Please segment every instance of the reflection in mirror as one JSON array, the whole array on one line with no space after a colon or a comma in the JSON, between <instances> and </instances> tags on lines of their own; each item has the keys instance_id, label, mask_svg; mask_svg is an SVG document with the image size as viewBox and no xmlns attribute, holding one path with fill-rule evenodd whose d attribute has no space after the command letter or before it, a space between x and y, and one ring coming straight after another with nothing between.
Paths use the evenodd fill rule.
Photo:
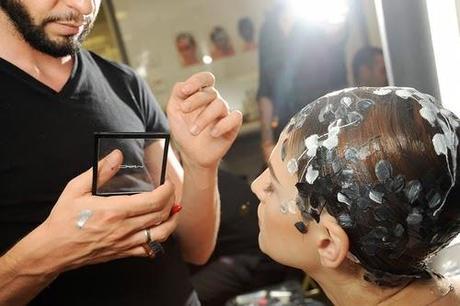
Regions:
<instances>
[{"instance_id":1,"label":"reflection in mirror","mask_svg":"<svg viewBox=\"0 0 460 306\"><path fill-rule=\"evenodd\" d=\"M164 183L167 158L169 139L168 134L142 133L95 133L95 142L93 168L93 194L102 196L128 194L133 194L143 192L150 192L160 185ZM116 174L108 181L102 184L98 181L98 162L115 150L119 150L123 156L123 160Z\"/></svg>"}]
</instances>

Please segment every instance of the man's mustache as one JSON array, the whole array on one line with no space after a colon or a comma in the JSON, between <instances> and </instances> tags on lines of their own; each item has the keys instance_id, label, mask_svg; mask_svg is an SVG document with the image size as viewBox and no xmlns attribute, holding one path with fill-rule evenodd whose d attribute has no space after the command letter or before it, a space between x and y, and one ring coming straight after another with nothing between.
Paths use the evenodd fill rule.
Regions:
<instances>
[{"instance_id":1,"label":"man's mustache","mask_svg":"<svg viewBox=\"0 0 460 306\"><path fill-rule=\"evenodd\" d=\"M91 16L86 15L82 15L74 12L70 12L70 13L63 15L50 16L44 19L43 24L44 25L55 22L68 22L80 25L84 25L85 26L91 23L92 19Z\"/></svg>"}]
</instances>

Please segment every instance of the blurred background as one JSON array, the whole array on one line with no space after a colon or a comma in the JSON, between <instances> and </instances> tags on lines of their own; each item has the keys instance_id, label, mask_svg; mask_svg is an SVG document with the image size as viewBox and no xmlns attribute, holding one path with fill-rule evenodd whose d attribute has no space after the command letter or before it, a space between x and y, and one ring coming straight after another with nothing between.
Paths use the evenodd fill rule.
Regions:
<instances>
[{"instance_id":1,"label":"blurred background","mask_svg":"<svg viewBox=\"0 0 460 306\"><path fill-rule=\"evenodd\" d=\"M173 83L186 79L195 72L206 70L215 74L218 88L232 108L241 110L244 115L244 123L237 141L223 161L220 185L222 191L223 217L213 270L205 271L192 268L198 286L209 288L210 284L206 282L217 274L221 276L228 272L232 282L215 296L205 290L201 292L206 305L290 305L322 305L306 298L321 300L320 290L306 276L274 266L267 259L263 268L246 257L234 257L246 254L257 254L257 228L256 213L257 201L250 192L248 184L258 175L265 165L264 148L271 136L274 140L292 112L331 90L354 86L380 86L391 85L412 87L441 99L448 108L460 115L460 94L457 87L460 82L460 0L231 0L136 0L105 0L93 31L85 43L85 47L109 59L130 65L149 83L161 106L165 108ZM441 273L459 273L459 247L455 242L434 259L433 264ZM228 266L246 267L229 273ZM264 126L268 128L268 134L264 136ZM248 283L246 279L259 280Z\"/></svg>"},{"instance_id":2,"label":"blurred background","mask_svg":"<svg viewBox=\"0 0 460 306\"><path fill-rule=\"evenodd\" d=\"M233 172L254 178L263 165L260 149L259 114L256 98L259 87L260 67L260 53L285 42L267 44L260 50L260 36L263 25L273 19L274 7L285 4L293 9L292 19L304 24L302 28L329 31L329 37L312 38L310 34L294 37L305 42L300 46L294 46L295 51L311 61L318 59L313 56L318 40L337 42L336 46L325 46L330 49L336 48L333 59L338 65L345 64L345 83L342 87L360 84L353 74L353 60L362 48L375 47L383 51L381 58L390 85L411 86L440 98L454 111L460 110L456 102L460 98L455 85L459 82L460 54L459 22L460 0L437 1L433 0L409 0L405 1L389 0L328 0L324 1L302 0L234 0L230 2L222 0L161 0L149 1L105 0L93 31L84 46L105 57L134 67L150 84L160 104L164 107L174 83L185 79L195 72L205 70L213 72L216 76L219 89L232 108L243 110L245 121L238 144L225 160ZM378 70L379 61L378 50L365 50L359 59L361 65ZM377 74L381 72L368 71L364 74Z\"/></svg>"}]
</instances>

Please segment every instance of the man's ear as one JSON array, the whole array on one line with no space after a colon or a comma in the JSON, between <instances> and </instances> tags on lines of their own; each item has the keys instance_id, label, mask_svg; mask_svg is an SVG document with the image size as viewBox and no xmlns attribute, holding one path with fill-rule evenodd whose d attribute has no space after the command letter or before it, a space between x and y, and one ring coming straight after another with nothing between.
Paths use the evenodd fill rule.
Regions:
<instances>
[{"instance_id":1,"label":"man's ear","mask_svg":"<svg viewBox=\"0 0 460 306\"><path fill-rule=\"evenodd\" d=\"M324 232L322 236L318 241L318 252L320 259L321 264L325 267L330 268L335 268L339 267L346 257L348 253L349 249L349 239L346 233L337 223L335 219L331 216L322 216L320 224L323 226Z\"/></svg>"}]
</instances>

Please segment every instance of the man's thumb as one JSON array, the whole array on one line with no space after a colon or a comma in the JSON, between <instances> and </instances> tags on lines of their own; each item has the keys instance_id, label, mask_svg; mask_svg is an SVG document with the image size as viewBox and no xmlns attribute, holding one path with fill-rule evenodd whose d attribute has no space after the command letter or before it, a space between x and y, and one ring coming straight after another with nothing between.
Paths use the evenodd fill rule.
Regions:
<instances>
[{"instance_id":1,"label":"man's thumb","mask_svg":"<svg viewBox=\"0 0 460 306\"><path fill-rule=\"evenodd\" d=\"M115 150L98 162L97 181L97 186L100 187L113 177L118 171L123 160L123 156L121 150ZM90 169L76 177L67 185L66 190L68 192L76 194L83 194L91 192L92 188L93 176L93 171L94 170Z\"/></svg>"},{"instance_id":2,"label":"man's thumb","mask_svg":"<svg viewBox=\"0 0 460 306\"><path fill-rule=\"evenodd\" d=\"M99 161L98 165L98 169L97 186L100 187L108 181L118 172L123 161L123 154L119 149L114 150L100 161Z\"/></svg>"}]
</instances>

